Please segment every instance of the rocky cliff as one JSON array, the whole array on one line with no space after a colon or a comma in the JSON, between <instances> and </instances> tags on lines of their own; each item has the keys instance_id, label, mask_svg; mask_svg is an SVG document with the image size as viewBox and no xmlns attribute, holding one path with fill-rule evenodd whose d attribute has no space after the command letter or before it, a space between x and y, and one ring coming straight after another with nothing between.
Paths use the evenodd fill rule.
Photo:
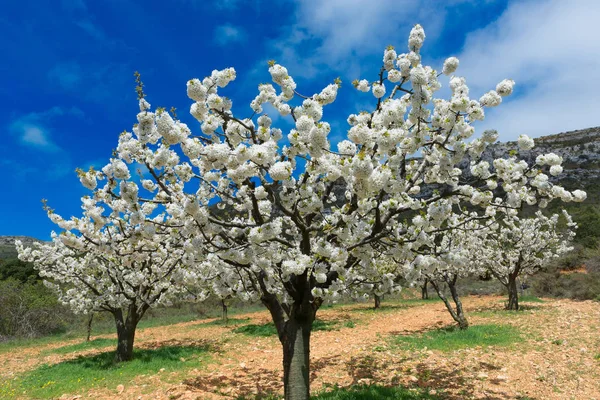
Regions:
<instances>
[{"instance_id":1,"label":"rocky cliff","mask_svg":"<svg viewBox=\"0 0 600 400\"><path fill-rule=\"evenodd\" d=\"M572 180L580 180L584 185L598 183L594 181L600 178L600 127L586 129L555 134L534 139L536 145L531 151L519 151L518 147L516 142L497 143L487 148L484 158L489 162L496 158L506 158L513 152L518 152L519 156L532 163L539 154L554 153L563 158L563 173L556 177L550 177L553 181Z\"/></svg>"}]
</instances>

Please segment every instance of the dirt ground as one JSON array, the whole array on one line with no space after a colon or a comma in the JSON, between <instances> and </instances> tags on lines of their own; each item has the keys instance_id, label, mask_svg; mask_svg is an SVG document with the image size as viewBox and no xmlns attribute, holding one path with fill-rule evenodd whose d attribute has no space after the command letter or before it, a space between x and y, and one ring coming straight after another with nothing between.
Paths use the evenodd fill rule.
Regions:
<instances>
[{"instance_id":1,"label":"dirt ground","mask_svg":"<svg viewBox=\"0 0 600 400\"><path fill-rule=\"evenodd\" d=\"M313 332L311 339L311 391L316 392L335 385L344 386L356 384L402 385L408 387L426 387L448 399L600 399L600 302L545 299L544 303L526 303L523 311L512 313L501 312L502 297L465 297L464 304L472 325L493 323L510 324L519 328L526 340L508 347L473 348L444 352L425 349L405 350L390 345L390 336L408 334L451 325L452 320L441 302L429 302L425 304L385 303L381 310L371 311L368 304L335 307L319 311L318 319L338 321L339 330ZM231 399L282 392L282 356L279 342L276 337L261 338L249 337L232 332L232 327L213 326L197 327L202 321L141 330L136 337L137 347L152 347L176 343L184 344L208 340L218 344L219 351L205 368L186 371L183 381L177 385L163 372L136 378L117 387L91 391L79 398L108 399ZM44 363L56 363L76 355L48 354L47 350L69 344L63 342L23 349L13 353L0 354L0 378L9 378ZM270 321L267 312L261 312L234 316L238 318L250 318L253 324ZM100 350L89 350L78 354L94 354ZM354 321L354 327L347 326L343 321ZM74 396L62 396L70 400Z\"/></svg>"}]
</instances>

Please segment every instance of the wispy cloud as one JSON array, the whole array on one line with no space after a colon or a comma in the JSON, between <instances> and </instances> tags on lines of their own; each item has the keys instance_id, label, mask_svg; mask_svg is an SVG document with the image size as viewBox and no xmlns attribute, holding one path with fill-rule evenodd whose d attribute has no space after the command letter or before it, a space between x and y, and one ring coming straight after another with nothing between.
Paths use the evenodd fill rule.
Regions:
<instances>
[{"instance_id":1,"label":"wispy cloud","mask_svg":"<svg viewBox=\"0 0 600 400\"><path fill-rule=\"evenodd\" d=\"M22 132L21 139L22 143L48 151L54 152L59 149L57 145L50 140L47 133L39 126L33 125L25 124L21 126Z\"/></svg>"},{"instance_id":2,"label":"wispy cloud","mask_svg":"<svg viewBox=\"0 0 600 400\"><path fill-rule=\"evenodd\" d=\"M53 107L49 109L41 112L32 112L21 116L13 120L10 124L9 129L18 139L21 144L46 152L55 152L62 151L60 147L53 141L48 124L57 117L69 115L79 118L83 117L83 112L79 109L75 107L68 108L58 107Z\"/></svg>"},{"instance_id":3,"label":"wispy cloud","mask_svg":"<svg viewBox=\"0 0 600 400\"><path fill-rule=\"evenodd\" d=\"M68 63L61 63L54 66L48 73L48 78L51 82L55 83L59 86L64 89L71 90L76 88L81 82L83 77L83 73L81 68L79 64L74 62Z\"/></svg>"},{"instance_id":4,"label":"wispy cloud","mask_svg":"<svg viewBox=\"0 0 600 400\"><path fill-rule=\"evenodd\" d=\"M600 107L600 80L596 79L600 66L600 3L594 0L583 0L569 3L560 0L515 2L492 24L467 36L463 52L459 56L461 63L457 73L466 77L474 97L495 87L496 83L505 78L516 80L516 93L497 109L490 110L482 128L496 128L501 134L502 140L514 139L521 133L537 136L600 125L598 114Z\"/></svg>"},{"instance_id":5,"label":"wispy cloud","mask_svg":"<svg viewBox=\"0 0 600 400\"><path fill-rule=\"evenodd\" d=\"M215 7L219 9L230 10L234 10L238 8L239 6L240 0L219 0L214 3Z\"/></svg>"},{"instance_id":6,"label":"wispy cloud","mask_svg":"<svg viewBox=\"0 0 600 400\"><path fill-rule=\"evenodd\" d=\"M103 103L104 107L109 107L119 106L123 96L122 87L132 81L133 69L126 64L109 62L101 64L97 63L81 63L73 61L71 62L59 63L49 70L47 78L51 85L75 96L80 100L96 103ZM86 88L91 88L94 90L81 90L84 83Z\"/></svg>"},{"instance_id":7,"label":"wispy cloud","mask_svg":"<svg viewBox=\"0 0 600 400\"><path fill-rule=\"evenodd\" d=\"M89 20L83 20L76 22L76 25L93 38L98 41L104 42L108 41L106 34L96 25Z\"/></svg>"},{"instance_id":8,"label":"wispy cloud","mask_svg":"<svg viewBox=\"0 0 600 400\"><path fill-rule=\"evenodd\" d=\"M84 0L62 0L61 3L62 7L70 11L80 11L87 12L87 5L86 5Z\"/></svg>"},{"instance_id":9,"label":"wispy cloud","mask_svg":"<svg viewBox=\"0 0 600 400\"><path fill-rule=\"evenodd\" d=\"M367 3L361 0L332 0L325 2L318 0L296 1L295 23L291 27L287 26L282 31L282 35L270 43L277 60L290 67L294 75L309 78L316 76L321 69L334 67L350 77L356 78L361 72L365 57L382 53L385 46L392 44L401 46L406 43L407 34L415 23L426 20L428 36L435 38L439 34L444 23L445 7L432 0L419 1L407 0L383 0Z\"/></svg>"},{"instance_id":10,"label":"wispy cloud","mask_svg":"<svg viewBox=\"0 0 600 400\"><path fill-rule=\"evenodd\" d=\"M235 42L242 42L246 40L246 34L244 30L240 27L229 24L226 24L215 27L214 38L216 43L220 45L224 45L229 44Z\"/></svg>"}]
</instances>

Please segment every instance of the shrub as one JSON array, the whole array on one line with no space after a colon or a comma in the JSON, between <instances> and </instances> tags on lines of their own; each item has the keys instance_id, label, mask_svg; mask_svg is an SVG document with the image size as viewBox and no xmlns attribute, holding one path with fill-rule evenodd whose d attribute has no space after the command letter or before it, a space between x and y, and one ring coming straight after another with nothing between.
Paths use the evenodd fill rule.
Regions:
<instances>
[{"instance_id":1,"label":"shrub","mask_svg":"<svg viewBox=\"0 0 600 400\"><path fill-rule=\"evenodd\" d=\"M40 278L32 263L24 262L16 258L11 258L13 259L0 260L0 280L4 280L12 278L21 282L33 282L39 280Z\"/></svg>"},{"instance_id":2,"label":"shrub","mask_svg":"<svg viewBox=\"0 0 600 400\"><path fill-rule=\"evenodd\" d=\"M22 283L14 279L0 281L0 311L0 340L15 337L33 337L63 332L71 315L63 306L59 304L57 299L51 291L39 282L31 283L32 282Z\"/></svg>"}]
</instances>

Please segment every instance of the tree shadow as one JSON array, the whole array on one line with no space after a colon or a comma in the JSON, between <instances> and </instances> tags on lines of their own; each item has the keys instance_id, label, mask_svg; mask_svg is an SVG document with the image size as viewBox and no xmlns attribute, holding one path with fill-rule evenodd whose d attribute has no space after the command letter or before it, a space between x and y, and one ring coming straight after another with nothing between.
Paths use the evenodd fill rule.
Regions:
<instances>
[{"instance_id":1,"label":"tree shadow","mask_svg":"<svg viewBox=\"0 0 600 400\"><path fill-rule=\"evenodd\" d=\"M364 356L353 356L346 364L346 370L348 374L352 379L352 384L355 385L362 383L366 380L373 380L377 379L379 373L386 370L389 365L388 361L379 359L371 355Z\"/></svg>"},{"instance_id":2,"label":"tree shadow","mask_svg":"<svg viewBox=\"0 0 600 400\"><path fill-rule=\"evenodd\" d=\"M184 341L173 340L169 341L145 343L133 351L133 360L143 364L162 362L177 362L193 353L202 353L210 351L218 351L218 349L212 341ZM122 368L128 364L115 362L115 351L109 351L90 356L80 355L73 359L64 361L51 367L57 368L62 365L73 365L83 369L92 370L109 370Z\"/></svg>"},{"instance_id":3,"label":"tree shadow","mask_svg":"<svg viewBox=\"0 0 600 400\"><path fill-rule=\"evenodd\" d=\"M434 389L445 394L443 398L449 400L462 400L466 398L476 398L477 390L481 385L480 381L475 378L465 376L467 371L463 368L449 367L441 367L437 365L433 367L424 363L420 363L416 365L416 380L415 385L422 388ZM488 388L486 388L486 400L502 400L513 399L514 397L506 393L498 392L493 392ZM481 369L485 371L495 371L500 370L500 367L487 363L480 363ZM501 383L501 380L493 379L489 380L496 385Z\"/></svg>"},{"instance_id":4,"label":"tree shadow","mask_svg":"<svg viewBox=\"0 0 600 400\"><path fill-rule=\"evenodd\" d=\"M368 385L375 384L382 387L389 387L406 386L426 390L435 390L438 394L442 394L441 398L451 400L461 400L481 395L481 389L482 381L468 376L473 373L463 368L451 366L446 367L438 365L432 366L425 363L418 363L411 374L407 373L399 375L393 375L389 373L405 360L390 360L382 359L372 355L352 357L346 364L346 370L352 379L352 386ZM491 387L486 387L485 392L488 400L505 400L515 398L500 391L503 387L499 386L496 392ZM483 372L498 371L502 368L490 363L481 362L478 368ZM489 382L497 385L503 383L500 379L489 378ZM410 376L410 382L406 381Z\"/></svg>"},{"instance_id":5,"label":"tree shadow","mask_svg":"<svg viewBox=\"0 0 600 400\"><path fill-rule=\"evenodd\" d=\"M231 396L237 399L269 399L274 398L279 395L282 388L282 378L281 373L277 370L271 370L263 368L249 370L243 368L229 376L221 374L215 375L203 375L182 381L189 389Z\"/></svg>"},{"instance_id":6,"label":"tree shadow","mask_svg":"<svg viewBox=\"0 0 600 400\"><path fill-rule=\"evenodd\" d=\"M314 381L317 377L319 372L325 368L332 366L339 365L343 363L343 361L340 355L331 355L333 356L323 357L316 359L310 363L310 382Z\"/></svg>"}]
</instances>

